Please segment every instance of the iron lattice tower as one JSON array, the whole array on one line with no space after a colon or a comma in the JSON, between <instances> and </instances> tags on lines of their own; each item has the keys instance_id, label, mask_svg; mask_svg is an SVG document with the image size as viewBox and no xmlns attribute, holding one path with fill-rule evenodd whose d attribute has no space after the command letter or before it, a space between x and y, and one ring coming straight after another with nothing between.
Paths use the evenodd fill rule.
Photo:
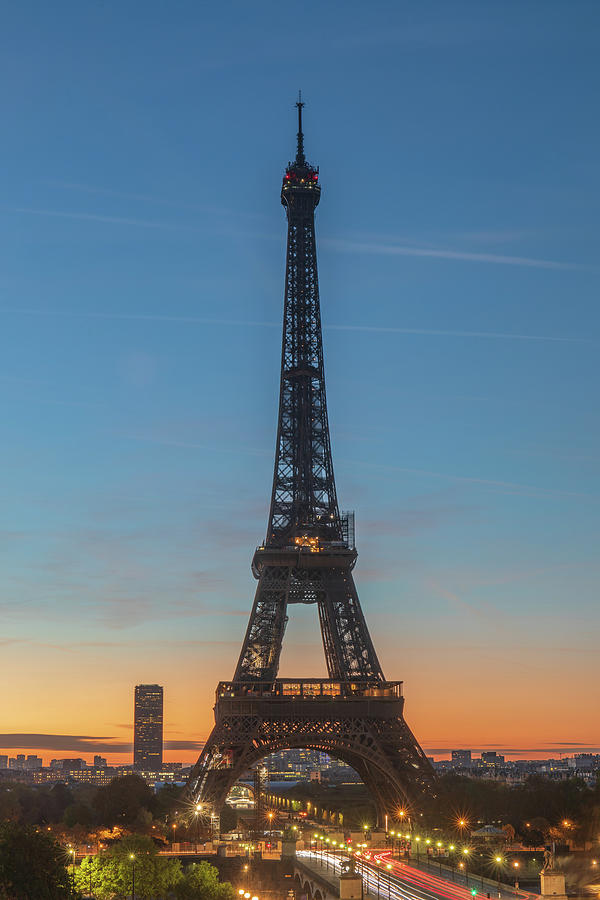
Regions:
<instances>
[{"instance_id":1,"label":"iron lattice tower","mask_svg":"<svg viewBox=\"0 0 600 900\"><path fill-rule=\"evenodd\" d=\"M266 541L255 551L252 568L258 583L248 627L232 682L221 682L217 689L214 728L190 777L188 789L196 800L220 808L233 784L252 765L274 751L311 746L349 763L372 791L380 815L391 814L430 784L434 772L404 720L401 682L386 682L363 616L352 573L356 558L351 514L340 514L335 486L327 412L314 217L320 198L319 170L305 159L302 120L303 102L298 100L297 156L286 168L280 196L288 222L279 413L273 485ZM289 604L317 604L329 679L278 680L277 676Z\"/></svg>"}]
</instances>

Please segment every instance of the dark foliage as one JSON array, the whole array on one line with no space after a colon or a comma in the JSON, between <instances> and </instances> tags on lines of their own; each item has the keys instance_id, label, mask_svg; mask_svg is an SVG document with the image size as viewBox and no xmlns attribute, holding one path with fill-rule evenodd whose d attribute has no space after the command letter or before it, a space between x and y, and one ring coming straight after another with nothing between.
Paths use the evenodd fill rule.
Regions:
<instances>
[{"instance_id":1,"label":"dark foliage","mask_svg":"<svg viewBox=\"0 0 600 900\"><path fill-rule=\"evenodd\" d=\"M64 851L47 833L40 832L31 826L6 822L0 825L0 897L4 895L9 900L61 900L72 896L66 866L66 859Z\"/></svg>"}]
</instances>

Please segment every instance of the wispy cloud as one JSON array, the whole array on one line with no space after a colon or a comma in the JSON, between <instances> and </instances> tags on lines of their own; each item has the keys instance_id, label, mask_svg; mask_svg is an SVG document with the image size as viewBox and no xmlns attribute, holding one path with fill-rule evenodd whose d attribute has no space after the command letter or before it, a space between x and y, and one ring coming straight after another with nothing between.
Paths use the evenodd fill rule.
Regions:
<instances>
[{"instance_id":1,"label":"wispy cloud","mask_svg":"<svg viewBox=\"0 0 600 900\"><path fill-rule=\"evenodd\" d=\"M113 752L128 749L131 745L106 736L30 733L6 733L0 735L0 747L5 750L10 749L28 748L33 749L49 749L59 751L100 752Z\"/></svg>"},{"instance_id":2,"label":"wispy cloud","mask_svg":"<svg viewBox=\"0 0 600 900\"><path fill-rule=\"evenodd\" d=\"M518 256L464 251L442 248L437 248L410 246L391 243L358 242L344 239L330 238L321 238L321 243L341 252L370 254L408 256L426 258L517 266L547 269L564 270L580 269L582 266L572 263Z\"/></svg>"},{"instance_id":3,"label":"wispy cloud","mask_svg":"<svg viewBox=\"0 0 600 900\"><path fill-rule=\"evenodd\" d=\"M275 328L281 329L281 321L237 319L223 319L199 316L109 312L33 308L1 307L0 313L30 316L147 322L160 322L178 324L194 324L206 326ZM398 326L327 323L323 325L323 330L356 332L378 334L391 334L440 337L524 341L595 345L600 343L598 339L560 335L545 335L448 329L412 328Z\"/></svg>"},{"instance_id":4,"label":"wispy cloud","mask_svg":"<svg viewBox=\"0 0 600 900\"><path fill-rule=\"evenodd\" d=\"M548 488L493 479L489 479L472 476L457 475L449 473L399 466L344 459L343 462L347 465L367 467L391 471L405 472L411 474L439 479L445 479L457 482L484 486L500 490L506 493L512 493L541 498L565 497L582 498L596 500L595 496L587 493L565 490L558 488Z\"/></svg>"},{"instance_id":5,"label":"wispy cloud","mask_svg":"<svg viewBox=\"0 0 600 900\"><path fill-rule=\"evenodd\" d=\"M205 743L205 741L189 740L171 740L164 742L164 749L169 750L201 750Z\"/></svg>"},{"instance_id":6,"label":"wispy cloud","mask_svg":"<svg viewBox=\"0 0 600 900\"><path fill-rule=\"evenodd\" d=\"M523 334L504 332L496 332L457 330L427 329L408 328L389 326L343 325L328 324L324 326L324 329L381 333L450 337L467 338L482 338L508 340L546 342L596 344L599 342L589 338L581 338L577 337Z\"/></svg>"},{"instance_id":7,"label":"wispy cloud","mask_svg":"<svg viewBox=\"0 0 600 900\"><path fill-rule=\"evenodd\" d=\"M15 208L15 212L23 214L79 220L91 221L109 224L115 224L148 228L154 229L175 228L183 227L177 224L130 218L126 218L115 216L109 216L91 213L49 210L29 208Z\"/></svg>"},{"instance_id":8,"label":"wispy cloud","mask_svg":"<svg viewBox=\"0 0 600 900\"><path fill-rule=\"evenodd\" d=\"M336 252L375 255L398 256L500 265L559 270L579 270L590 267L575 263L523 256L464 250L434 246L418 241L405 240L402 244L393 239L383 240L359 240L322 236L319 243ZM87 212L45 209L29 207L16 207L12 210L19 214L59 218L155 229L177 229L196 231L201 226L189 223L160 221ZM153 199L138 195L129 195L107 189L89 187L82 185L69 185L85 191L146 200ZM280 239L280 235L273 232L261 234L253 230L252 236L270 239ZM205 212L230 214L229 210L206 209ZM181 204L164 201L168 206L179 208ZM494 232L483 233L490 239ZM190 207L199 210L203 207Z\"/></svg>"},{"instance_id":9,"label":"wispy cloud","mask_svg":"<svg viewBox=\"0 0 600 900\"><path fill-rule=\"evenodd\" d=\"M164 207L176 210L205 213L213 215L232 216L237 220L241 218L251 220L267 220L267 215L256 212L251 212L208 204L186 202L179 198L174 199L157 195L153 195L119 190L105 187L74 182L65 182L51 179L44 182L50 186L64 190L104 196L127 200L134 200L151 205Z\"/></svg>"}]
</instances>

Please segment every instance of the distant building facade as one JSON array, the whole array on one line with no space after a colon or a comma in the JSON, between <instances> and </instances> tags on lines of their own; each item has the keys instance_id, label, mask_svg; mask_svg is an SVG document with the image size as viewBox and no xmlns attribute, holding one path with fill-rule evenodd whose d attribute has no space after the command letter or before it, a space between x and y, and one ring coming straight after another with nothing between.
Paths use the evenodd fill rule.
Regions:
<instances>
[{"instance_id":1,"label":"distant building facade","mask_svg":"<svg viewBox=\"0 0 600 900\"><path fill-rule=\"evenodd\" d=\"M505 757L497 753L497 751L485 751L481 753L481 757L482 763L488 766L496 766L501 765L505 763Z\"/></svg>"},{"instance_id":2,"label":"distant building facade","mask_svg":"<svg viewBox=\"0 0 600 900\"><path fill-rule=\"evenodd\" d=\"M472 763L472 750L459 749L461 750L452 750L451 755L452 763L456 766L470 767Z\"/></svg>"},{"instance_id":3,"label":"distant building facade","mask_svg":"<svg viewBox=\"0 0 600 900\"><path fill-rule=\"evenodd\" d=\"M134 750L133 763L135 769L156 772L161 772L163 757L163 687L156 684L140 685L135 686L134 703Z\"/></svg>"}]
</instances>

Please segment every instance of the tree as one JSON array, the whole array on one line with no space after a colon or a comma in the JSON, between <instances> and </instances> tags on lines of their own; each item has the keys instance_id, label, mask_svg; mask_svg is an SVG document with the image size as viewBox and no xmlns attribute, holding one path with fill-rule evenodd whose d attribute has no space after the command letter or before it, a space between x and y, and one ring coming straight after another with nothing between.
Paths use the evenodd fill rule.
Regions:
<instances>
[{"instance_id":1,"label":"tree","mask_svg":"<svg viewBox=\"0 0 600 900\"><path fill-rule=\"evenodd\" d=\"M0 825L0 897L5 897L11 900L61 900L72 896L66 866L66 859L64 851L47 833L37 831L34 827L7 822Z\"/></svg>"},{"instance_id":2,"label":"tree","mask_svg":"<svg viewBox=\"0 0 600 900\"><path fill-rule=\"evenodd\" d=\"M220 883L218 875L218 870L207 862L203 861L189 866L185 869L182 879L177 888L176 896L181 900L235 900L236 894L230 882Z\"/></svg>"},{"instance_id":3,"label":"tree","mask_svg":"<svg viewBox=\"0 0 600 900\"><path fill-rule=\"evenodd\" d=\"M67 807L64 812L63 821L67 828L72 828L77 825L81 825L89 828L93 822L93 811L87 804L80 802L76 802Z\"/></svg>"},{"instance_id":4,"label":"tree","mask_svg":"<svg viewBox=\"0 0 600 900\"><path fill-rule=\"evenodd\" d=\"M148 836L132 835L113 845L109 851L98 856L85 858L75 873L75 887L82 892L91 892L99 900L109 900L129 897L132 893L134 874L136 895L140 897L163 897L176 891L183 877L181 866L178 860L169 860L159 857L154 843Z\"/></svg>"},{"instance_id":5,"label":"tree","mask_svg":"<svg viewBox=\"0 0 600 900\"><path fill-rule=\"evenodd\" d=\"M512 824L509 823L502 826L502 830L503 830L506 836L506 842L512 845L514 842L516 834L515 829Z\"/></svg>"},{"instance_id":6,"label":"tree","mask_svg":"<svg viewBox=\"0 0 600 900\"><path fill-rule=\"evenodd\" d=\"M154 796L152 790L139 775L132 774L115 778L107 785L99 788L94 799L94 806L101 824L108 826L121 825L128 827L135 827L145 824L144 814L152 810L154 803Z\"/></svg>"}]
</instances>

